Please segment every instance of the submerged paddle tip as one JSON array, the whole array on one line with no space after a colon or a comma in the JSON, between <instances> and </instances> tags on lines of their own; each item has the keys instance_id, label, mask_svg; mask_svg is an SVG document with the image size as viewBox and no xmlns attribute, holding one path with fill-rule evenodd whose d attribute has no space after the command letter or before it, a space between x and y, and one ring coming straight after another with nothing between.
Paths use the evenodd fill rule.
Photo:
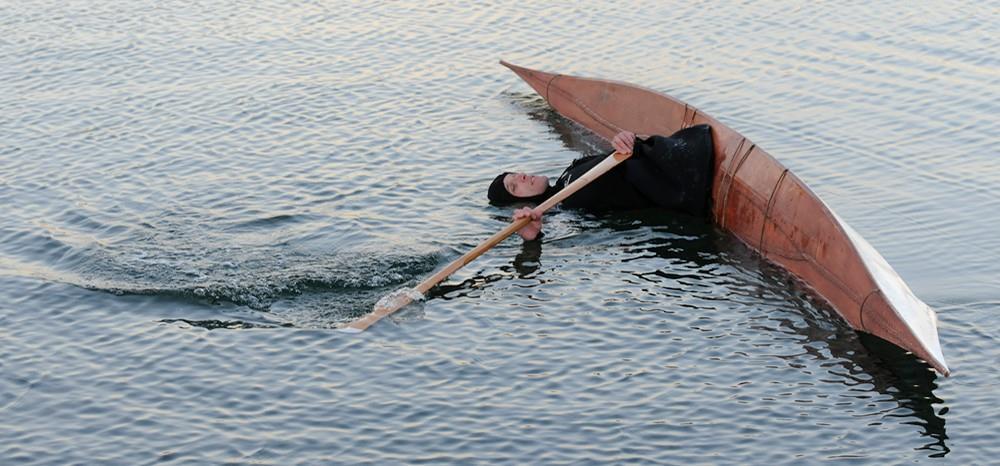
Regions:
<instances>
[{"instance_id":1,"label":"submerged paddle tip","mask_svg":"<svg viewBox=\"0 0 1000 466\"><path fill-rule=\"evenodd\" d=\"M345 333L352 334L357 334L363 332L364 329L348 326L338 327L338 331Z\"/></svg>"}]
</instances>

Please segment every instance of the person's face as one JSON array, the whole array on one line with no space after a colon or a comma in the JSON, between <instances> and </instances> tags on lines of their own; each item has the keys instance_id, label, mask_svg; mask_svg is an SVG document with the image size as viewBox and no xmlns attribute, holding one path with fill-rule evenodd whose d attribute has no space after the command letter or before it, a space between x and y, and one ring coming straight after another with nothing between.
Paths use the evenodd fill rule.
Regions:
<instances>
[{"instance_id":1,"label":"person's face","mask_svg":"<svg viewBox=\"0 0 1000 466\"><path fill-rule=\"evenodd\" d=\"M530 197L539 195L545 192L548 186L548 181L547 177L538 175L528 175L524 173L510 173L505 176L503 182L505 187L510 194L519 197Z\"/></svg>"}]
</instances>

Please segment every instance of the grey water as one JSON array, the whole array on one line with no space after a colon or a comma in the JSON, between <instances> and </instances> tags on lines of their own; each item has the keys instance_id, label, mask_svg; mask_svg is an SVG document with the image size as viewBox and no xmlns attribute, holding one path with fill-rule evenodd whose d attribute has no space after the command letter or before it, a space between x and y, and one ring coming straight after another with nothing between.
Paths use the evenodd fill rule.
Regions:
<instances>
[{"instance_id":1,"label":"grey water","mask_svg":"<svg viewBox=\"0 0 1000 466\"><path fill-rule=\"evenodd\" d=\"M538 2L436 2L212 1L56 2L0 1L0 464L984 464L1000 458L1000 150L1000 24L996 2ZM547 216L542 244L509 239L429 293L426 300L356 336L334 331L394 290L417 283L505 225L511 210L487 205L485 186L500 170L517 169L556 176L573 158L606 150L606 144L561 117L497 61L501 58L537 69L635 82L687 101L741 132L789 167L884 255L918 296L938 312L942 346L954 376L941 378L912 356L852 331L825 303L712 224L655 211L598 216L560 209Z\"/></svg>"}]
</instances>

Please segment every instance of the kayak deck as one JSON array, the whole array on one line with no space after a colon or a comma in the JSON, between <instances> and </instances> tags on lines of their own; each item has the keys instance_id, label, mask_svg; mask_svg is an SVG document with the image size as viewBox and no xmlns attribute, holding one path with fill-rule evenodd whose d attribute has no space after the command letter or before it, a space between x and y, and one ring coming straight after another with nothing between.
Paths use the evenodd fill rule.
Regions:
<instances>
[{"instance_id":1,"label":"kayak deck","mask_svg":"<svg viewBox=\"0 0 1000 466\"><path fill-rule=\"evenodd\" d=\"M764 257L789 271L831 304L853 329L875 335L911 352L945 376L950 373L943 356L937 332L936 313L915 295L879 253L839 217L796 176L765 151L735 131L692 106L664 94L624 82L560 75L533 70L501 61L537 91L556 111L608 140L624 129L640 135L667 135L692 125L707 124L712 127L714 150L714 176L712 186L712 217L719 226L732 233Z\"/></svg>"}]
</instances>

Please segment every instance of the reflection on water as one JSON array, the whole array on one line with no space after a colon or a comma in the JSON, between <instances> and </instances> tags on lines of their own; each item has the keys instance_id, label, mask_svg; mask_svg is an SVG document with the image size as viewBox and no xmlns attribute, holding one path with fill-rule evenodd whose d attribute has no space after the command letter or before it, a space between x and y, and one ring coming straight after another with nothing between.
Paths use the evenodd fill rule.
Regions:
<instances>
[{"instance_id":1,"label":"reflection on water","mask_svg":"<svg viewBox=\"0 0 1000 466\"><path fill-rule=\"evenodd\" d=\"M572 121L553 111L543 99L535 93L529 94L511 92L504 95L510 102L519 107L519 111L524 112L531 120L544 124L558 139L564 147L583 156L587 156L609 152L611 148L609 143L589 131L583 130Z\"/></svg>"},{"instance_id":2,"label":"reflection on water","mask_svg":"<svg viewBox=\"0 0 1000 466\"><path fill-rule=\"evenodd\" d=\"M512 265L519 278L526 278L538 270L541 264L542 244L541 239L533 241L524 241L520 251L514 258Z\"/></svg>"},{"instance_id":3,"label":"reflection on water","mask_svg":"<svg viewBox=\"0 0 1000 466\"><path fill-rule=\"evenodd\" d=\"M948 407L936 412L934 406L946 403L932 392L939 387L936 385L937 374L926 365L918 360L910 353L880 338L864 333L858 333L859 341L869 350L868 357L859 357L854 360L870 378L868 381L878 393L890 396L898 403L898 412L887 413L886 417L899 418L899 423L917 425L921 430L920 434L932 440L921 448L932 452L929 457L943 457L951 451L946 444L947 437L944 415L948 412Z\"/></svg>"}]
</instances>

